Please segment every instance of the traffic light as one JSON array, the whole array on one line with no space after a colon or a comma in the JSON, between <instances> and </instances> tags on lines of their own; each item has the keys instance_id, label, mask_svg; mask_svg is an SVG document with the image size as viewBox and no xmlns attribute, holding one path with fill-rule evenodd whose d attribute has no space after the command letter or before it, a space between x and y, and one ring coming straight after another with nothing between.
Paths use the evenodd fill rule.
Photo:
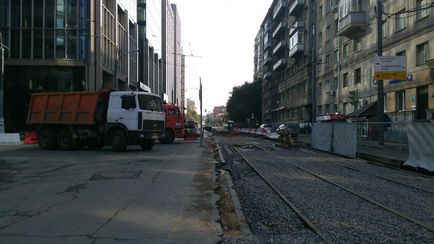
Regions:
<instances>
[{"instance_id":1,"label":"traffic light","mask_svg":"<svg viewBox=\"0 0 434 244\"><path fill-rule=\"evenodd\" d=\"M352 90L354 91L349 91L349 103L355 106L357 106L358 103L357 90Z\"/></svg>"}]
</instances>

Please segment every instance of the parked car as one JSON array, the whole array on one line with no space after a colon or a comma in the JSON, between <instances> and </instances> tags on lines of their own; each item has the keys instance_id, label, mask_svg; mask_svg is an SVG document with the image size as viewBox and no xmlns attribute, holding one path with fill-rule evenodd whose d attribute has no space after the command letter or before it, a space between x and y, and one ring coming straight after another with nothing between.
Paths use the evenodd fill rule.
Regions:
<instances>
[{"instance_id":1,"label":"parked car","mask_svg":"<svg viewBox=\"0 0 434 244\"><path fill-rule=\"evenodd\" d=\"M263 133L270 133L272 131L273 127L271 124L261 124L259 128L260 132Z\"/></svg>"}]
</instances>

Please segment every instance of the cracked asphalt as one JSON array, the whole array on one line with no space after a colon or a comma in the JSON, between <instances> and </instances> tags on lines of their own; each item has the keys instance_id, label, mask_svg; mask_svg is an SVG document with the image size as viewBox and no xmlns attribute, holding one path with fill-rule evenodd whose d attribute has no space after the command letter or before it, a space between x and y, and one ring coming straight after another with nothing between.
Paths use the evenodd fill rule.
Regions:
<instances>
[{"instance_id":1,"label":"cracked asphalt","mask_svg":"<svg viewBox=\"0 0 434 244\"><path fill-rule=\"evenodd\" d=\"M221 239L222 231L218 222L217 198L213 191L214 187L214 167L216 162L212 157L212 148L208 146L200 147L198 141L176 141L170 145L157 144L152 151L144 152L139 147L131 146L126 153L117 153L106 147L100 150L63 151L55 150L40 150L37 145L0 145L0 243L162 243L216 243Z\"/></svg>"}]
</instances>

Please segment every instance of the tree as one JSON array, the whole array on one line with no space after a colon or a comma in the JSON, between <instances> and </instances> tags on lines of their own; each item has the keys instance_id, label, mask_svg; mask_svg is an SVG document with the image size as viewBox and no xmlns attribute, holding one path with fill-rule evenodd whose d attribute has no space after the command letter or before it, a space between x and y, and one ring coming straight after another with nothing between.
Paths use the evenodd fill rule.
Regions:
<instances>
[{"instance_id":1,"label":"tree","mask_svg":"<svg viewBox=\"0 0 434 244\"><path fill-rule=\"evenodd\" d=\"M196 121L196 122L200 120L200 116L196 111L196 110L191 109L187 109L187 116L186 114L187 120L192 121Z\"/></svg>"},{"instance_id":2,"label":"tree","mask_svg":"<svg viewBox=\"0 0 434 244\"><path fill-rule=\"evenodd\" d=\"M251 83L244 83L240 88L234 89L231 96L228 100L227 105L228 118L234 121L239 124L243 124L247 122L247 119L251 119L252 112L257 123L255 124L259 124L261 119L262 111L262 98L261 81L259 79Z\"/></svg>"}]
</instances>

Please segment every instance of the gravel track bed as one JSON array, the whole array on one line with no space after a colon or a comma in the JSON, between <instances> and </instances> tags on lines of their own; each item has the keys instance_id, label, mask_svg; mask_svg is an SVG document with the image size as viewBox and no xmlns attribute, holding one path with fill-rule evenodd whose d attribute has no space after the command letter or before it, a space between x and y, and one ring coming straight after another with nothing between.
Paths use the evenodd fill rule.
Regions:
<instances>
[{"instance_id":1,"label":"gravel track bed","mask_svg":"<svg viewBox=\"0 0 434 244\"><path fill-rule=\"evenodd\" d=\"M252 237L225 237L222 243L318 243L322 242L311 229L306 228L299 218L248 165L225 148L223 151L225 156L226 166L231 172L233 183L236 190L246 219L254 236Z\"/></svg>"},{"instance_id":2,"label":"gravel track bed","mask_svg":"<svg viewBox=\"0 0 434 244\"><path fill-rule=\"evenodd\" d=\"M415 172L404 170L395 169L368 163L365 161L358 159L348 159L332 155L326 153L318 152L307 150L300 150L301 153L312 154L320 156L329 161L327 162L334 162L348 165L361 171L366 172L387 178L393 180L417 187L434 193L434 177ZM278 153L285 153L285 150L283 150Z\"/></svg>"},{"instance_id":3,"label":"gravel track bed","mask_svg":"<svg viewBox=\"0 0 434 244\"><path fill-rule=\"evenodd\" d=\"M332 159L328 159L324 160L323 157L317 157L307 152L301 152L296 150L278 152L277 154L283 156L289 161L320 175L327 179L337 183L393 209L403 213L408 216L417 219L434 228L434 194L428 193L379 178L374 176L349 169L342 166L346 162L351 162L351 159L346 159L340 164L333 163ZM387 177L387 175L382 176Z\"/></svg>"},{"instance_id":4,"label":"gravel track bed","mask_svg":"<svg viewBox=\"0 0 434 244\"><path fill-rule=\"evenodd\" d=\"M339 243L370 243L374 242L399 243L432 243L434 240L434 233L428 231L391 213L372 204L309 174L287 163L280 159L261 151L245 150L239 149L259 170L305 214L326 235L334 242ZM312 156L307 159L312 160ZM263 160L257 160L263 158Z\"/></svg>"}]
</instances>

